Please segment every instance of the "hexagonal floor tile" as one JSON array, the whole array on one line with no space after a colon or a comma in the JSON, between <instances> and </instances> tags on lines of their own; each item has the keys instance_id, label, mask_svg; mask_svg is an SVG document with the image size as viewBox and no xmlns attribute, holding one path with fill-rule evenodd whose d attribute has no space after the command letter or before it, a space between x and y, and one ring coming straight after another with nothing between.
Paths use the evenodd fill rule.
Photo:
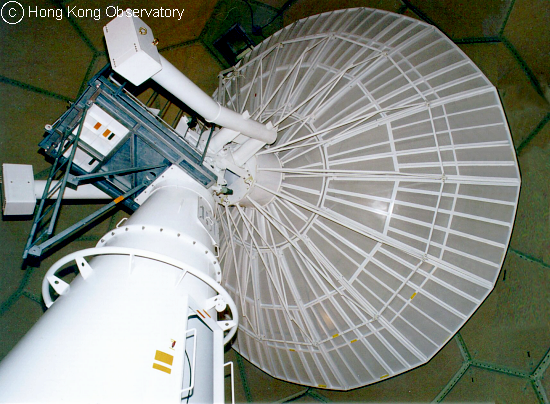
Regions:
<instances>
[{"instance_id":1,"label":"hexagonal floor tile","mask_svg":"<svg viewBox=\"0 0 550 404\"><path fill-rule=\"evenodd\" d=\"M453 0L430 2L415 0L410 1L433 21L448 35L454 39L469 37L485 37L497 35L505 19L508 12L511 0L486 0L482 2L477 2L474 7L469 3L459 0Z\"/></svg>"},{"instance_id":2,"label":"hexagonal floor tile","mask_svg":"<svg viewBox=\"0 0 550 404\"><path fill-rule=\"evenodd\" d=\"M539 264L523 260L513 253L508 253L506 260L496 287L489 297L460 331L473 359L527 372L533 371L550 345L550 326L548 322L548 313L550 309L550 302L547 297L547 286L550 281L550 271Z\"/></svg>"},{"instance_id":3,"label":"hexagonal floor tile","mask_svg":"<svg viewBox=\"0 0 550 404\"><path fill-rule=\"evenodd\" d=\"M511 242L511 247L545 263L550 266L550 228L548 224L550 220L550 183L548 179L550 175L550 123L547 123L542 129L520 152L519 161L522 179L522 186L514 230Z\"/></svg>"},{"instance_id":4,"label":"hexagonal floor tile","mask_svg":"<svg viewBox=\"0 0 550 404\"><path fill-rule=\"evenodd\" d=\"M22 296L11 306L9 310L0 317L0 360L6 356L9 352L31 327L43 314L41 307L35 302L27 298Z\"/></svg>"},{"instance_id":5,"label":"hexagonal floor tile","mask_svg":"<svg viewBox=\"0 0 550 404\"><path fill-rule=\"evenodd\" d=\"M0 67L0 75L71 98L75 98L93 54L93 52L79 36L77 32L65 17L57 18L51 13L47 16L48 10L55 12L61 11L51 3L45 0L34 2L29 8L36 7L37 12L46 11L45 17L28 15L18 24L10 25L2 23L0 27L0 34L2 38L0 45L0 53L2 60Z\"/></svg>"},{"instance_id":6,"label":"hexagonal floor tile","mask_svg":"<svg viewBox=\"0 0 550 404\"><path fill-rule=\"evenodd\" d=\"M504 36L511 42L533 72L536 76L548 86L550 82L550 42L548 39L550 36L550 8L546 0L516 0L504 31Z\"/></svg>"},{"instance_id":7,"label":"hexagonal floor tile","mask_svg":"<svg viewBox=\"0 0 550 404\"><path fill-rule=\"evenodd\" d=\"M454 387L443 401L443 403L460 403L464 402L489 403L534 403L538 402L535 394L528 380L471 367Z\"/></svg>"}]
</instances>

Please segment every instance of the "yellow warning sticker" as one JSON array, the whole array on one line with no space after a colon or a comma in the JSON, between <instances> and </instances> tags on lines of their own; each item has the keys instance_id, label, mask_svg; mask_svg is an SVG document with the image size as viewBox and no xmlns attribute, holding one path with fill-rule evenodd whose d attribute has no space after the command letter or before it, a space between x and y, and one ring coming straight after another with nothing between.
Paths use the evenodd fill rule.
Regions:
<instances>
[{"instance_id":1,"label":"yellow warning sticker","mask_svg":"<svg viewBox=\"0 0 550 404\"><path fill-rule=\"evenodd\" d=\"M160 365L156 363L153 363L153 368L164 372L170 374L171 374L171 369L167 367Z\"/></svg>"},{"instance_id":2,"label":"yellow warning sticker","mask_svg":"<svg viewBox=\"0 0 550 404\"><path fill-rule=\"evenodd\" d=\"M157 350L155 354L155 360L165 363L169 365L172 365L174 357L171 355L158 350Z\"/></svg>"}]
</instances>

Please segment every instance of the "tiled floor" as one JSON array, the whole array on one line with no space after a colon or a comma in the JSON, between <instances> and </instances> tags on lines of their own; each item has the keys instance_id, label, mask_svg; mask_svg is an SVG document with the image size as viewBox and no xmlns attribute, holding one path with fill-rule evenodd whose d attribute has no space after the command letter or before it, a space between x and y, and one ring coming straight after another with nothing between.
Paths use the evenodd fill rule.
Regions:
<instances>
[{"instance_id":1,"label":"tiled floor","mask_svg":"<svg viewBox=\"0 0 550 404\"><path fill-rule=\"evenodd\" d=\"M310 389L273 379L229 350L227 359L236 361L236 401L241 402L262 401L333 402L465 402L530 403L547 402L550 376L546 369L550 362L550 292L550 125L550 8L547 0L426 1L412 0L335 0L319 1L247 0L191 1L181 2L162 0L158 6L186 8L183 21L166 20L150 22L164 55L208 93L217 87L217 73L226 67L212 45L214 39L237 21L250 32L252 24L262 25L274 21L262 31L265 36L298 19L321 12L342 8L365 6L397 12L433 23L449 35L482 70L498 89L510 124L522 175L522 189L512 241L501 275L493 292L455 339L448 343L428 364L378 384L347 392ZM101 27L109 20L104 16L100 20L78 19L27 18L17 25L0 24L0 162L33 164L36 176L43 178L49 165L36 151L45 125L56 119L75 98L85 82L106 63ZM125 215L120 212L94 228L58 253L44 260L38 268L22 267L21 255L31 222L22 220L5 220L0 223L0 358L4 356L42 314L40 285L44 272L55 260L71 251L88 247ZM61 227L84 215L95 207L71 205L64 208ZM65 6L90 7L123 6L121 1L64 1ZM32 2L42 8L57 9L59 2ZM137 0L134 7L147 3Z\"/></svg>"}]
</instances>

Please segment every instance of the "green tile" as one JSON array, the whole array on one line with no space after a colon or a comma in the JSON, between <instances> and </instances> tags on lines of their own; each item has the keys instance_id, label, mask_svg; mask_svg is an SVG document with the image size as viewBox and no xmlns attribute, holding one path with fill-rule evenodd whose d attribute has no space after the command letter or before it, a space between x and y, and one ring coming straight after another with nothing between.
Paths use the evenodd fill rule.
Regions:
<instances>
[{"instance_id":1,"label":"green tile","mask_svg":"<svg viewBox=\"0 0 550 404\"><path fill-rule=\"evenodd\" d=\"M235 403L246 403L247 399L245 391L243 387L243 382L241 378L241 372L238 365L237 354L232 348L231 350L227 351L224 358L225 363L229 362L233 362L233 368ZM225 381L224 385L225 389L225 401L230 403L231 394L230 385L231 385L229 376L230 374L229 366L225 368Z\"/></svg>"},{"instance_id":2,"label":"green tile","mask_svg":"<svg viewBox=\"0 0 550 404\"><path fill-rule=\"evenodd\" d=\"M550 104L537 93L521 69L517 67L499 81L498 87L500 95L512 133L514 144L517 147L525 140L538 125L543 118L550 112Z\"/></svg>"},{"instance_id":3,"label":"green tile","mask_svg":"<svg viewBox=\"0 0 550 404\"><path fill-rule=\"evenodd\" d=\"M366 7L396 12L399 10L402 5L401 1L393 0L370 0L365 1L357 0L329 0L325 1L307 0L300 0L292 5L284 14L284 26L288 25L293 22L309 16L335 10L358 7Z\"/></svg>"},{"instance_id":4,"label":"green tile","mask_svg":"<svg viewBox=\"0 0 550 404\"><path fill-rule=\"evenodd\" d=\"M63 101L39 94L7 84L0 83L0 98L1 102L0 117L0 162L20 164L33 164L36 173L50 166L38 152L37 146L43 137L45 125L53 123L66 109L67 103Z\"/></svg>"},{"instance_id":5,"label":"green tile","mask_svg":"<svg viewBox=\"0 0 550 404\"><path fill-rule=\"evenodd\" d=\"M0 305L4 304L17 290L23 279L25 272L22 268L22 256L27 234L31 226L25 226L26 222L22 225L20 221L12 221L4 219L0 224L0 242L2 246L0 250L0 262L2 262L2 275L0 278Z\"/></svg>"},{"instance_id":6,"label":"green tile","mask_svg":"<svg viewBox=\"0 0 550 404\"><path fill-rule=\"evenodd\" d=\"M473 359L527 372L533 371L540 360L546 352L550 344L550 326L547 315L550 310L550 303L548 299L547 286L550 281L550 273L547 268L535 263L523 260L515 254L509 252L495 289L474 315L461 330L461 334Z\"/></svg>"},{"instance_id":7,"label":"green tile","mask_svg":"<svg viewBox=\"0 0 550 404\"><path fill-rule=\"evenodd\" d=\"M75 98L93 53L78 35L73 27L66 18L56 19L53 15L49 18L33 17L26 17L17 25L0 24L0 33L2 40L0 44L0 75L47 90L58 93L70 98ZM56 10L52 3L44 1L36 2L38 9L44 9Z\"/></svg>"},{"instance_id":8,"label":"green tile","mask_svg":"<svg viewBox=\"0 0 550 404\"><path fill-rule=\"evenodd\" d=\"M198 43L186 47L176 48L161 54L181 71L192 81L204 91L208 94L212 94L218 88L218 73L223 69L210 54L202 44Z\"/></svg>"},{"instance_id":9,"label":"green tile","mask_svg":"<svg viewBox=\"0 0 550 404\"><path fill-rule=\"evenodd\" d=\"M79 90L79 96L85 90L90 79L96 74L109 62L106 56L99 54L95 54L92 58L89 64Z\"/></svg>"},{"instance_id":10,"label":"green tile","mask_svg":"<svg viewBox=\"0 0 550 404\"><path fill-rule=\"evenodd\" d=\"M452 390L442 403L460 403L464 402L487 403L536 403L537 399L527 379L518 378L471 367Z\"/></svg>"},{"instance_id":11,"label":"green tile","mask_svg":"<svg viewBox=\"0 0 550 404\"><path fill-rule=\"evenodd\" d=\"M288 1L286 0L254 0L250 2L257 2L265 4L275 8L278 9L282 8L282 6Z\"/></svg>"},{"instance_id":12,"label":"green tile","mask_svg":"<svg viewBox=\"0 0 550 404\"><path fill-rule=\"evenodd\" d=\"M503 33L506 38L512 43L522 58L527 64L539 81L545 83L547 88L550 81L550 8L547 0L516 0L513 8Z\"/></svg>"},{"instance_id":13,"label":"green tile","mask_svg":"<svg viewBox=\"0 0 550 404\"><path fill-rule=\"evenodd\" d=\"M90 78L94 75L96 74L109 62L107 57L103 55L100 55L95 58L94 63L91 69L90 76Z\"/></svg>"},{"instance_id":14,"label":"green tile","mask_svg":"<svg viewBox=\"0 0 550 404\"><path fill-rule=\"evenodd\" d=\"M38 304L25 297L20 297L6 313L0 317L0 359L4 358L15 345L42 315L42 310Z\"/></svg>"},{"instance_id":15,"label":"green tile","mask_svg":"<svg viewBox=\"0 0 550 404\"><path fill-rule=\"evenodd\" d=\"M319 403L320 401L315 397L314 397L310 394L304 394L295 399L293 399L289 402L295 403ZM288 402L289 401L282 401L284 402Z\"/></svg>"},{"instance_id":16,"label":"green tile","mask_svg":"<svg viewBox=\"0 0 550 404\"><path fill-rule=\"evenodd\" d=\"M522 154L524 150L528 148L528 146L533 145L544 148L548 141L548 129L547 125L550 121L550 113L549 111L534 129L530 133L526 139L518 146L516 150L519 156Z\"/></svg>"},{"instance_id":17,"label":"green tile","mask_svg":"<svg viewBox=\"0 0 550 404\"><path fill-rule=\"evenodd\" d=\"M247 2L240 0L219 0L210 18L204 28L200 38L203 43L214 56L219 59L220 66L229 67L229 65L218 51L214 48L214 43L234 25L238 23L254 44L259 44L264 38L272 34L282 28L281 24L282 18L272 19L277 16L277 11L273 7L254 1ZM255 26L265 27L262 32L262 35L255 35L252 30L252 19Z\"/></svg>"},{"instance_id":18,"label":"green tile","mask_svg":"<svg viewBox=\"0 0 550 404\"><path fill-rule=\"evenodd\" d=\"M512 135L515 147L519 146L537 126L550 110L550 103L537 93L528 77L505 45L501 43L485 43L483 44L463 44L459 46L498 89L505 111Z\"/></svg>"},{"instance_id":19,"label":"green tile","mask_svg":"<svg viewBox=\"0 0 550 404\"><path fill-rule=\"evenodd\" d=\"M144 0L133 1L131 5L120 1L100 0L92 3L88 0L74 0L67 7L79 9L100 9L100 19L88 18L78 18L77 22L85 34L99 51L105 50L103 38L103 26L112 20L112 16L117 7L123 10L129 7L136 10L152 10L160 8L184 10L181 15L166 17L155 17L140 11L142 20L153 30L155 37L159 39L159 47L165 47L193 39L198 37L216 4L216 0L209 0L194 2L187 1L183 2L175 0L164 0L154 3Z\"/></svg>"},{"instance_id":20,"label":"green tile","mask_svg":"<svg viewBox=\"0 0 550 404\"><path fill-rule=\"evenodd\" d=\"M303 386L283 381L272 377L255 366L243 358L244 370L248 385L251 392L251 397L253 402L271 402L279 400L304 390Z\"/></svg>"},{"instance_id":21,"label":"green tile","mask_svg":"<svg viewBox=\"0 0 550 404\"><path fill-rule=\"evenodd\" d=\"M546 394L548 395L550 391L550 372L548 369L542 379L542 385L545 390Z\"/></svg>"},{"instance_id":22,"label":"green tile","mask_svg":"<svg viewBox=\"0 0 550 404\"><path fill-rule=\"evenodd\" d=\"M499 84L507 75L517 73L519 76L520 81L526 85L529 85L519 69L514 58L502 43L481 43L479 44L460 44L459 46L466 54L480 69L491 82L495 86L500 89Z\"/></svg>"},{"instance_id":23,"label":"green tile","mask_svg":"<svg viewBox=\"0 0 550 404\"><path fill-rule=\"evenodd\" d=\"M522 185L514 229L511 242L511 247L529 255L542 260L546 263L550 264L550 169L550 123L547 123L542 129L521 151L519 159L522 181Z\"/></svg>"},{"instance_id":24,"label":"green tile","mask_svg":"<svg viewBox=\"0 0 550 404\"><path fill-rule=\"evenodd\" d=\"M419 20L422 20L419 16L409 9L407 8L405 12L402 14L404 15L411 18Z\"/></svg>"},{"instance_id":25,"label":"green tile","mask_svg":"<svg viewBox=\"0 0 550 404\"><path fill-rule=\"evenodd\" d=\"M465 2L461 0L434 1L430 2L415 0L409 2L416 7L444 31L448 35L454 39L469 37L496 36L498 33L506 16L511 0L487 0L475 2Z\"/></svg>"}]
</instances>

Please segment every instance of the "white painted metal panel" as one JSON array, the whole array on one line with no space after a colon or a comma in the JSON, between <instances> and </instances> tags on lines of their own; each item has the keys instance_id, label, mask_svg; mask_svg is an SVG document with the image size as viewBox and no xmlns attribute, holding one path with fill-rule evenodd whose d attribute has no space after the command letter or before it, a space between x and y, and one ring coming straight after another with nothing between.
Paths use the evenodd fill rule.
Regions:
<instances>
[{"instance_id":1,"label":"white painted metal panel","mask_svg":"<svg viewBox=\"0 0 550 404\"><path fill-rule=\"evenodd\" d=\"M106 41L109 45L109 57L114 70L137 86L141 84L162 69L160 58L152 31L141 19L135 16L128 9L123 15L115 18L103 28Z\"/></svg>"},{"instance_id":2,"label":"white painted metal panel","mask_svg":"<svg viewBox=\"0 0 550 404\"><path fill-rule=\"evenodd\" d=\"M32 215L36 204L36 199L34 195L34 182L33 169L32 165L14 164L2 163L2 211L4 215Z\"/></svg>"}]
</instances>

